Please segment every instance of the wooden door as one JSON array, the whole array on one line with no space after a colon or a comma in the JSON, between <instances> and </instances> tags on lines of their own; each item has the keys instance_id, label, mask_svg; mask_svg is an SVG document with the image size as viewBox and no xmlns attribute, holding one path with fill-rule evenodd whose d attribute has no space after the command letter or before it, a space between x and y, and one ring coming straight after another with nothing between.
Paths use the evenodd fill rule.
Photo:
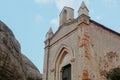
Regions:
<instances>
[{"instance_id":1,"label":"wooden door","mask_svg":"<svg viewBox=\"0 0 120 80\"><path fill-rule=\"evenodd\" d=\"M71 65L70 64L62 68L62 80L71 80Z\"/></svg>"}]
</instances>

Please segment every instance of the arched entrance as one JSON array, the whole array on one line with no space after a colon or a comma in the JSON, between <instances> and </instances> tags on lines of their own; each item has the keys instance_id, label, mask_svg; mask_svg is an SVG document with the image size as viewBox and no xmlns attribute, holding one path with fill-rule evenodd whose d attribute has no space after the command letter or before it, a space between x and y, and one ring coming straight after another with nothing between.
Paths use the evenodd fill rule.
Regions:
<instances>
[{"instance_id":1,"label":"arched entrance","mask_svg":"<svg viewBox=\"0 0 120 80\"><path fill-rule=\"evenodd\" d=\"M72 49L69 47L64 45L63 47L63 44L61 48L60 47L57 55L56 54L55 65L55 80L71 80L72 76L71 74L72 70L72 69L73 64L72 66L71 61L74 57L74 55Z\"/></svg>"}]
</instances>

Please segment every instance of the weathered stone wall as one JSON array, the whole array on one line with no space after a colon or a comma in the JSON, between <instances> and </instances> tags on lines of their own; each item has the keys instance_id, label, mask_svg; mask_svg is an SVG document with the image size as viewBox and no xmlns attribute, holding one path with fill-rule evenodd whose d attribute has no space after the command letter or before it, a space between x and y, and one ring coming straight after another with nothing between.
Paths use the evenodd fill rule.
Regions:
<instances>
[{"instance_id":1,"label":"weathered stone wall","mask_svg":"<svg viewBox=\"0 0 120 80\"><path fill-rule=\"evenodd\" d=\"M120 34L117 33L94 21L90 19L89 15L89 11L83 1L79 9L78 14L79 15L77 18L70 22L63 23L63 25L61 25L55 34L52 34L52 36L46 39L45 44L45 52L44 67L43 80L62 80L62 68L69 64L71 65L71 80L106 80L106 75L111 69L116 68L120 66Z\"/></svg>"},{"instance_id":2,"label":"weathered stone wall","mask_svg":"<svg viewBox=\"0 0 120 80\"><path fill-rule=\"evenodd\" d=\"M41 79L41 75L38 70L32 63L30 60L23 55L21 54L21 50L20 45L16 39L15 38L12 32L4 23L0 22L0 80L29 80L26 78L30 78L34 80L38 80Z\"/></svg>"},{"instance_id":3,"label":"weathered stone wall","mask_svg":"<svg viewBox=\"0 0 120 80\"><path fill-rule=\"evenodd\" d=\"M120 59L120 35L116 34L115 33L110 31L111 30L107 30L103 28L98 25L92 24L92 22L89 28L90 32L90 43L93 50L93 53L91 54L94 54L94 59L96 62L98 66L94 66L97 67L99 72L100 80L105 80L106 73L108 73L111 69L116 68L120 66L120 61L119 63ZM93 64L95 64L94 62Z\"/></svg>"},{"instance_id":4,"label":"weathered stone wall","mask_svg":"<svg viewBox=\"0 0 120 80\"><path fill-rule=\"evenodd\" d=\"M49 54L48 63L48 80L61 80L61 68L68 64L71 64L71 76L72 80L106 80L106 73L110 71L111 69L116 68L120 65L119 61L120 57L120 52L119 48L120 42L120 36L106 28L103 28L103 26L101 26L90 21L89 24L84 23L84 22L79 25L77 22L74 22L74 24L69 24L64 26L56 33L55 34L50 41L50 47L45 49L49 51L44 54L47 55ZM46 74L46 69L44 71ZM66 51L67 53L67 54L65 53Z\"/></svg>"}]
</instances>

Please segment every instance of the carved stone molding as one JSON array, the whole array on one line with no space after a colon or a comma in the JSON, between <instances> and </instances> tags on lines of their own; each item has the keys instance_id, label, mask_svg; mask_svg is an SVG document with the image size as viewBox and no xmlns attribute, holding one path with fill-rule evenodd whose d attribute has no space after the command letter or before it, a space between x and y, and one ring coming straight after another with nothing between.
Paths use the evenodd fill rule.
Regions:
<instances>
[{"instance_id":1,"label":"carved stone molding","mask_svg":"<svg viewBox=\"0 0 120 80\"><path fill-rule=\"evenodd\" d=\"M75 62L75 58L73 58L72 57L71 62Z\"/></svg>"}]
</instances>

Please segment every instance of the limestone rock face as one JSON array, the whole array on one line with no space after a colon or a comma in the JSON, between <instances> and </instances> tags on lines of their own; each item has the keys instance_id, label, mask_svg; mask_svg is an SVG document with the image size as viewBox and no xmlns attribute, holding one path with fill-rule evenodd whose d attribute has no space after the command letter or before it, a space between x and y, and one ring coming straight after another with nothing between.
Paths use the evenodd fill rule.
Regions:
<instances>
[{"instance_id":1,"label":"limestone rock face","mask_svg":"<svg viewBox=\"0 0 120 80\"><path fill-rule=\"evenodd\" d=\"M34 80L38 80L42 78L42 77L38 70L35 66L26 56L22 55L23 64L24 66L24 71L26 75L27 79L28 80L33 79Z\"/></svg>"},{"instance_id":2,"label":"limestone rock face","mask_svg":"<svg viewBox=\"0 0 120 80\"><path fill-rule=\"evenodd\" d=\"M21 50L19 42L15 39L14 35L10 29L3 23L0 20L0 80L29 80L27 79L32 80L39 80L41 79L41 75L37 68L34 65L29 59L22 54L21 55Z\"/></svg>"}]
</instances>

